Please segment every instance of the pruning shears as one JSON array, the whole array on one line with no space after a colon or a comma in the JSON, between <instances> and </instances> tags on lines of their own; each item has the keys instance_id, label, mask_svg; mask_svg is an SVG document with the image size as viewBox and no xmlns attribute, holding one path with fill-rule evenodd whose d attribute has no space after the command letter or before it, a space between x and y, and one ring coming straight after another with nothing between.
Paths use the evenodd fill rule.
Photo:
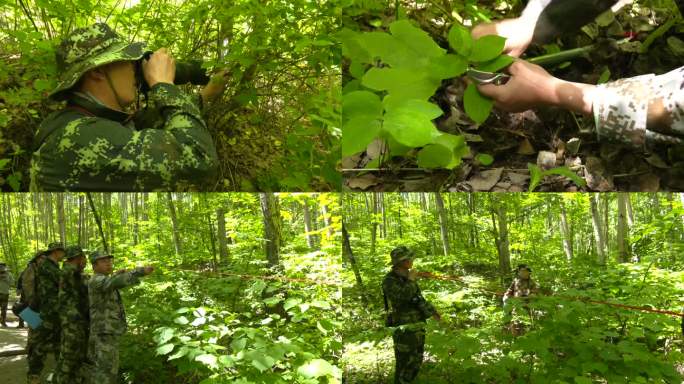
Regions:
<instances>
[{"instance_id":1,"label":"pruning shears","mask_svg":"<svg viewBox=\"0 0 684 384\"><path fill-rule=\"evenodd\" d=\"M485 84L502 85L507 83L512 76L502 73L497 73L478 70L469 68L466 73L468 77L475 81L478 84Z\"/></svg>"}]
</instances>

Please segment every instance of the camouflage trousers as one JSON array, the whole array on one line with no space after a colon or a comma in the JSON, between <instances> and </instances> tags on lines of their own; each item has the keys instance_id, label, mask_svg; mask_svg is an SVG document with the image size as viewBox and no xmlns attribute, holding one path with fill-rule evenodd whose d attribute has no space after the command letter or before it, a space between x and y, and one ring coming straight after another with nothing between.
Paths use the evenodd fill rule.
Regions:
<instances>
[{"instance_id":1,"label":"camouflage trousers","mask_svg":"<svg viewBox=\"0 0 684 384\"><path fill-rule=\"evenodd\" d=\"M118 380L119 354L119 336L108 334L91 334L88 343L88 356L89 364L86 377L85 384L117 384Z\"/></svg>"},{"instance_id":2,"label":"camouflage trousers","mask_svg":"<svg viewBox=\"0 0 684 384\"><path fill-rule=\"evenodd\" d=\"M412 383L418 374L422 364L423 358L425 339L425 329L411 330L396 329L393 334L395 361L395 369L394 384L405 384Z\"/></svg>"},{"instance_id":3,"label":"camouflage trousers","mask_svg":"<svg viewBox=\"0 0 684 384\"><path fill-rule=\"evenodd\" d=\"M29 337L27 341L27 349L28 375L40 375L44 367L46 359L49 354L54 354L55 359L58 359L59 352L60 330L59 326L46 322L41 326L33 330L29 333Z\"/></svg>"},{"instance_id":4,"label":"camouflage trousers","mask_svg":"<svg viewBox=\"0 0 684 384\"><path fill-rule=\"evenodd\" d=\"M9 295L10 294L0 294L0 314L1 320L3 324L6 322L6 314L8 305Z\"/></svg>"},{"instance_id":5,"label":"camouflage trousers","mask_svg":"<svg viewBox=\"0 0 684 384\"><path fill-rule=\"evenodd\" d=\"M82 384L84 381L84 376L82 370L86 357L88 342L88 331L86 323L70 322L66 324L63 324L59 351L59 356L53 379L53 384Z\"/></svg>"}]
</instances>

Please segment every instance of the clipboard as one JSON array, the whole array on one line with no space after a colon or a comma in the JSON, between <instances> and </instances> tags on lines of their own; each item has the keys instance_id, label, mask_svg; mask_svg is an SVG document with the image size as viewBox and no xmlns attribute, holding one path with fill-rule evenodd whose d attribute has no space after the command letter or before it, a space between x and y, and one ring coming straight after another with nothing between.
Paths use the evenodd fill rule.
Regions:
<instances>
[{"instance_id":1,"label":"clipboard","mask_svg":"<svg viewBox=\"0 0 684 384\"><path fill-rule=\"evenodd\" d=\"M29 307L26 307L19 315L32 329L36 329L40 327L42 323L42 319L40 317L40 313L33 310Z\"/></svg>"}]
</instances>

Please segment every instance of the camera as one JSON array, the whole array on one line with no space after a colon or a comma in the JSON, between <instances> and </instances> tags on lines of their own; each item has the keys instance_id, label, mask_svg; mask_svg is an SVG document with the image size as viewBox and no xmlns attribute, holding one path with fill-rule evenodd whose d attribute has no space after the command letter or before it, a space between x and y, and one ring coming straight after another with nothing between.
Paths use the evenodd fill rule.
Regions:
<instances>
[{"instance_id":1,"label":"camera","mask_svg":"<svg viewBox=\"0 0 684 384\"><path fill-rule=\"evenodd\" d=\"M205 85L209 82L210 78L202 67L202 62L197 60L192 60L190 61L177 61L174 82L177 85L184 84ZM147 94L150 88L146 81L143 73L142 64L143 60L149 60L153 53L153 51L146 51L141 59L137 61L135 66L136 74L136 80L139 88L142 93Z\"/></svg>"}]
</instances>

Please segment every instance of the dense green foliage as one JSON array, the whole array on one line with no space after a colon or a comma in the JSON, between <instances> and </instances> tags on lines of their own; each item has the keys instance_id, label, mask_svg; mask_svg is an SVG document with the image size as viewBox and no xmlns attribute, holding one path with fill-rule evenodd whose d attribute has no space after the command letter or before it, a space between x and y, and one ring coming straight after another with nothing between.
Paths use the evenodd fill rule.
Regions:
<instances>
[{"instance_id":1,"label":"dense green foliage","mask_svg":"<svg viewBox=\"0 0 684 384\"><path fill-rule=\"evenodd\" d=\"M224 3L207 0L184 2L146 0L136 1L21 1L2 0L0 5L0 187L5 190L27 190L28 168L34 132L42 119L61 105L45 101L45 95L57 84L53 49L71 30L98 22L106 22L122 35L133 40L147 41L150 49L167 46L178 60L202 60L206 68L211 70L226 69L230 74L227 91L205 111L205 117L217 147L221 162L218 190L336 190L340 180L334 166L339 159L339 53L330 34L335 31L337 8L332 1L272 1L267 3L251 0ZM198 87L186 86L189 91L195 92Z\"/></svg>"},{"instance_id":2,"label":"dense green foliage","mask_svg":"<svg viewBox=\"0 0 684 384\"><path fill-rule=\"evenodd\" d=\"M616 227L618 195L602 194L599 201L599 217L609 219L601 229L607 236L607 259L604 265L598 262L598 249L594 242L589 194L442 194L449 252L445 252L440 235L440 210L434 194L368 194L345 194L343 201L345 223L365 290L360 289L352 273L353 265L347 257L345 275L349 285L342 296L345 307L344 332L345 351L341 363L348 383L391 383L393 361L391 329L383 328L383 308L380 284L389 267L389 251L404 243L418 251L415 270L434 273L444 279L421 278L419 282L424 294L442 314L442 323L428 320L425 364L418 378L418 383L674 383L684 379L684 337L681 333L679 317L587 302L578 298L678 312L684 307L684 210L679 196L670 194L630 194L632 222L627 239L632 261L619 262ZM514 337L504 325L501 296L513 277L511 270L518 262L530 265L542 292L529 302L534 317L515 315L526 326L523 335ZM502 211L508 220L506 249L510 252L509 267L502 267L497 245L503 240L499 223ZM564 211L571 234L572 258L563 249L564 233L561 226ZM357 305L366 296L370 305ZM518 313L526 314L517 302Z\"/></svg>"},{"instance_id":3,"label":"dense green foliage","mask_svg":"<svg viewBox=\"0 0 684 384\"><path fill-rule=\"evenodd\" d=\"M122 291L130 329L122 341L120 374L124 383L341 383L341 372L336 363L342 347L339 322L341 293L335 285L340 267L338 260L339 205L337 196L330 194L278 194L280 223L280 256L276 263L264 256L264 244L274 240L264 234L263 215L257 194L176 194L173 200L166 194L92 194L103 223L104 232L115 256L115 268L128 268L143 264L153 264L157 270L140 285ZM97 226L83 194L3 194L0 214L2 218L1 253L15 275L37 247L43 247L47 239L60 239L60 206L63 206L66 244L78 243L91 249L102 246ZM223 239L226 243L226 254L221 253L221 215L225 215ZM305 232L304 220L310 220L311 231ZM304 205L311 214L310 218L304 218ZM172 218L170 200L173 204L176 224ZM179 233L177 246L173 232Z\"/></svg>"}]
</instances>

